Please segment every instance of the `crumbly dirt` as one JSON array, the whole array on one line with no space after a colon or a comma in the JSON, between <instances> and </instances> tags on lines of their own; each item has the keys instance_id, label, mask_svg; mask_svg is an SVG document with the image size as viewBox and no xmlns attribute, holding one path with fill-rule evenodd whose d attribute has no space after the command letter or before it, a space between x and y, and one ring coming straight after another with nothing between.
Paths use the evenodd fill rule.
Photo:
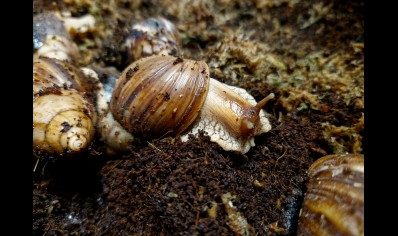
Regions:
<instances>
[{"instance_id":1,"label":"crumbly dirt","mask_svg":"<svg viewBox=\"0 0 398 236\"><path fill-rule=\"evenodd\" d=\"M111 157L106 156L103 145L97 139L86 153L78 157L56 158L35 153L33 160L33 235L246 235L295 235L299 213L306 188L308 167L318 158L332 153L363 153L362 139L364 126L364 1L307 1L295 0L267 1L263 0L251 1L226 0L182 1L70 0L60 1L38 0L34 2L33 14L51 10L67 10L75 17L90 13L97 19L97 29L84 35L74 35L73 39L78 43L81 54L79 65L111 66L121 70L126 67L126 57L119 45L127 34L128 24L153 16L162 16L175 23L182 36L182 57L203 60L209 64L211 76L225 83L245 88L258 100L273 92L277 96L263 109L270 114L273 130L255 138L256 146L244 155L223 150L204 134L185 143L172 136L132 145L125 154ZM233 210L222 200L229 192ZM237 224L234 218L244 219Z\"/></svg>"}]
</instances>

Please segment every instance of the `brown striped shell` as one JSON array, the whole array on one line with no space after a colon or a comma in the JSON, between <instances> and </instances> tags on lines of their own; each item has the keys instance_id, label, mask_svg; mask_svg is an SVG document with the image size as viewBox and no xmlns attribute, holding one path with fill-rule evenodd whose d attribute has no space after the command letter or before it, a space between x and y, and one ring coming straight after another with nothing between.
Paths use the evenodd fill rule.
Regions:
<instances>
[{"instance_id":1,"label":"brown striped shell","mask_svg":"<svg viewBox=\"0 0 398 236\"><path fill-rule=\"evenodd\" d=\"M364 160L363 155L357 154L335 154L322 157L313 163L309 170L309 181L306 194L305 194L303 206L300 212L298 227L298 235L364 235Z\"/></svg>"},{"instance_id":2,"label":"brown striped shell","mask_svg":"<svg viewBox=\"0 0 398 236\"><path fill-rule=\"evenodd\" d=\"M75 89L87 95L93 95L97 82L91 78L84 75L82 71L72 64L68 62L50 58L41 58L39 59L34 59L33 64L33 92L34 96L38 96L41 89L41 91L47 88L57 87L65 89ZM90 102L93 102L94 98L90 97Z\"/></svg>"},{"instance_id":3,"label":"brown striped shell","mask_svg":"<svg viewBox=\"0 0 398 236\"><path fill-rule=\"evenodd\" d=\"M40 151L45 152L51 155L58 155L75 154L87 148L91 143L94 137L94 127L96 123L96 114L90 98L86 96L86 91L93 89L94 84L77 69L71 64L53 59L43 59L35 59L33 63L33 147L35 151Z\"/></svg>"},{"instance_id":4,"label":"brown striped shell","mask_svg":"<svg viewBox=\"0 0 398 236\"><path fill-rule=\"evenodd\" d=\"M204 101L207 95L209 83L209 68L205 62L186 59L163 55L143 58L133 63L124 70L118 80L110 102L110 109L115 119L127 130L131 133L145 139L155 138L160 137L166 134L179 134L185 130L195 120L199 114Z\"/></svg>"}]
</instances>

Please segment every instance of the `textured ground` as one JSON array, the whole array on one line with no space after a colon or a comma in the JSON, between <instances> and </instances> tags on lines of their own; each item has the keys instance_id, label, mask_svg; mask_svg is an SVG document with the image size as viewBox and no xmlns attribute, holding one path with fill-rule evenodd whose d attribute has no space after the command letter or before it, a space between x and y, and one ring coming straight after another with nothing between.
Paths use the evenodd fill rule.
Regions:
<instances>
[{"instance_id":1,"label":"textured ground","mask_svg":"<svg viewBox=\"0 0 398 236\"><path fill-rule=\"evenodd\" d=\"M246 2L229 0L209 1L97 1L83 0L53 1L34 1L34 14L49 10L68 10L75 16L90 13L97 19L97 29L83 36L77 34L73 39L78 43L81 54L80 65L112 66L120 70L126 67L125 58L118 46L126 35L127 25L151 16L162 16L174 22L182 35L182 57L205 60L209 64L211 76L226 83L245 88L258 100L272 92L277 96L264 109L271 115L272 131L255 138L256 146L245 155L223 151L204 134L185 143L171 137L131 146L125 155L110 157L104 156L102 144L97 141L83 157L61 160L44 158L38 164L33 176L33 234L42 235L233 235L236 231L248 232L252 235L294 235L307 179L306 171L311 163L321 156L334 153L362 153L364 98L364 3L360 1L254 1ZM234 225L231 215L246 219L247 224ZM223 203L226 197L236 207L232 210ZM32 163L37 164L34 156Z\"/></svg>"}]
</instances>

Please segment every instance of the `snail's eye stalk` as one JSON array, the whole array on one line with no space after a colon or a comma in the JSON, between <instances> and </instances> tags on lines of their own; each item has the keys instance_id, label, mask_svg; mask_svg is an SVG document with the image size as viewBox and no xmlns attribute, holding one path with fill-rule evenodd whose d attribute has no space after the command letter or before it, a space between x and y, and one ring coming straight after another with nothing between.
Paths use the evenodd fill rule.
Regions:
<instances>
[{"instance_id":1,"label":"snail's eye stalk","mask_svg":"<svg viewBox=\"0 0 398 236\"><path fill-rule=\"evenodd\" d=\"M255 130L258 123L259 118L259 114L261 110L266 104L267 102L275 97L274 93L271 93L263 99L256 104L256 106L248 108L245 112L243 116L241 127L241 134L244 135L249 136L255 133L256 132L252 132Z\"/></svg>"}]
</instances>

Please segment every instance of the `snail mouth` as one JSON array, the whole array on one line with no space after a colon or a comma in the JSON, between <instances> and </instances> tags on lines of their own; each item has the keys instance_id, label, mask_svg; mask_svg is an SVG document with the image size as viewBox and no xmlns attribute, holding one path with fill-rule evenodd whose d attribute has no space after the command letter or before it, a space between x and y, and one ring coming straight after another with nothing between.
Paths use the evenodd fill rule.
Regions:
<instances>
[{"instance_id":1,"label":"snail mouth","mask_svg":"<svg viewBox=\"0 0 398 236\"><path fill-rule=\"evenodd\" d=\"M241 123L241 127L240 129L241 135L247 137L254 136L255 132L254 132L257 126L258 120L252 118L257 118L254 116L250 117L246 117L242 119Z\"/></svg>"},{"instance_id":2,"label":"snail mouth","mask_svg":"<svg viewBox=\"0 0 398 236\"><path fill-rule=\"evenodd\" d=\"M250 131L254 129L255 128L255 124L248 119L244 118L242 121L242 126L243 124L244 129L246 129Z\"/></svg>"}]
</instances>

